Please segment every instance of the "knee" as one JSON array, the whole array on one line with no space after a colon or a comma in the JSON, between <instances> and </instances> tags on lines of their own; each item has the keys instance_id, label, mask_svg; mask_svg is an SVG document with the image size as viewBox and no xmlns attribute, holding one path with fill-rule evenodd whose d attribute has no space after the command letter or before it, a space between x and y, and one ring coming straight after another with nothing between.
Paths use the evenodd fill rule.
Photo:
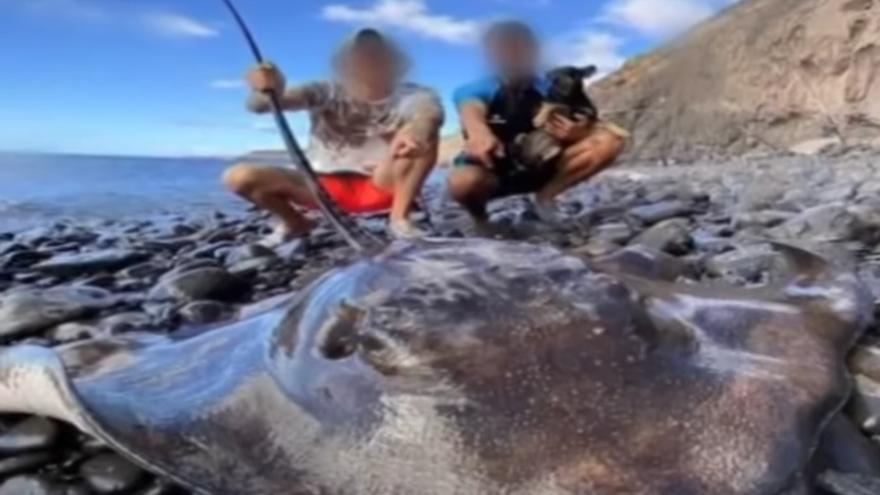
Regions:
<instances>
[{"instance_id":1,"label":"knee","mask_svg":"<svg viewBox=\"0 0 880 495\"><path fill-rule=\"evenodd\" d=\"M236 164L225 171L222 177L222 181L229 190L239 195L247 196L253 191L256 180L255 179L256 174L253 166L246 164Z\"/></svg>"},{"instance_id":2,"label":"knee","mask_svg":"<svg viewBox=\"0 0 880 495\"><path fill-rule=\"evenodd\" d=\"M485 199L490 193L490 185L484 174L466 169L455 171L449 175L447 182L448 189L451 197L461 203L471 202L478 199Z\"/></svg>"}]
</instances>

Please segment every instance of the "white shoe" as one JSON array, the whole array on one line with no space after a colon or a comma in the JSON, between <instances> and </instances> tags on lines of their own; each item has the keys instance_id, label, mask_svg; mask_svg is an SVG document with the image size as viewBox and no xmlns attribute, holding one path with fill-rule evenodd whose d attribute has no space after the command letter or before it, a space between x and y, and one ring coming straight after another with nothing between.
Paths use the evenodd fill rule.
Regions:
<instances>
[{"instance_id":1,"label":"white shoe","mask_svg":"<svg viewBox=\"0 0 880 495\"><path fill-rule=\"evenodd\" d=\"M552 200L540 200L534 197L534 210L539 219L544 222L552 224L557 223L560 219L560 214L556 202Z\"/></svg>"},{"instance_id":2,"label":"white shoe","mask_svg":"<svg viewBox=\"0 0 880 495\"><path fill-rule=\"evenodd\" d=\"M408 220L389 221L389 231L394 238L401 239L417 239L427 237L428 233L414 225L413 223Z\"/></svg>"}]
</instances>

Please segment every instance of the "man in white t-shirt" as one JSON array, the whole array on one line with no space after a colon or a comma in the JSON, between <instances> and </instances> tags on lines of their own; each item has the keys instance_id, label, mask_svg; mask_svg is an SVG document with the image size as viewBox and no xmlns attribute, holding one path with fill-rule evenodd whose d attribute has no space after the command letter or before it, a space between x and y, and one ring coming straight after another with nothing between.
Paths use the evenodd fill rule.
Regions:
<instances>
[{"instance_id":1,"label":"man in white t-shirt","mask_svg":"<svg viewBox=\"0 0 880 495\"><path fill-rule=\"evenodd\" d=\"M436 163L440 128L444 118L442 105L435 93L427 88L402 81L408 67L406 58L391 41L374 29L363 29L347 42L333 61L338 79L286 87L283 74L271 65L258 66L248 74L248 81L254 91L248 103L249 109L257 114L271 111L266 92L273 90L282 95L282 107L289 111L308 111L311 119L311 139L307 152L322 185L341 208L350 213L388 212L390 231L400 237L413 237L421 234L409 219L409 214L427 176ZM315 202L300 173L292 168L237 164L224 173L224 181L231 190L254 204L277 215L282 222L266 243L275 244L306 234L313 225L303 214L303 209L314 208Z\"/></svg>"}]
</instances>

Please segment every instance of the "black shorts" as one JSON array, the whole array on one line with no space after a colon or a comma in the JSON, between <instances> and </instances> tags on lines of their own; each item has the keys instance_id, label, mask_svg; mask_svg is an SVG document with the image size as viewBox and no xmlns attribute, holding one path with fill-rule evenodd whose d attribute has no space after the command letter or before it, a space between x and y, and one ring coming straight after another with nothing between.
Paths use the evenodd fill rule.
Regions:
<instances>
[{"instance_id":1,"label":"black shorts","mask_svg":"<svg viewBox=\"0 0 880 495\"><path fill-rule=\"evenodd\" d=\"M529 168L519 167L508 158L496 159L493 168L487 168L483 164L469 160L467 157L461 156L455 161L455 168L470 167L477 167L490 172L498 179L499 187L493 196L497 198L536 192L543 188L556 175L557 167L549 165L541 168Z\"/></svg>"}]
</instances>

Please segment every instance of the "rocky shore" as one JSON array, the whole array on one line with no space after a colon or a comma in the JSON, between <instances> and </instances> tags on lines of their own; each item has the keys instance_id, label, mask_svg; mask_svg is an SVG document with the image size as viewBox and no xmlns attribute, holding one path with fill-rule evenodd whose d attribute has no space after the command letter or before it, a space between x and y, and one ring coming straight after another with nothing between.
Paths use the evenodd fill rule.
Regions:
<instances>
[{"instance_id":1,"label":"rocky shore","mask_svg":"<svg viewBox=\"0 0 880 495\"><path fill-rule=\"evenodd\" d=\"M559 225L540 223L526 198L513 198L492 204L492 220L519 240L552 244L578 254L595 258L643 246L664 252L663 278L723 284L763 284L785 277L788 268L767 240L785 240L811 247L844 266L855 266L877 299L880 292L880 153L850 152L841 156L778 156L744 158L730 162L669 167L629 167L615 169L563 198ZM270 229L266 218L257 212L236 216L216 214L206 222L182 217L168 221L122 220L94 228L64 223L21 232L0 234L0 338L6 346L22 342L48 346L136 331L181 332L243 317L296 291L314 277L352 255L340 238L322 224L311 236L270 250L255 243ZM186 493L128 463L101 444L61 424L41 417L0 417L0 495L178 494ZM862 433L848 448L862 477L880 474L880 334L874 328L860 343L849 364L855 378L853 399L845 412ZM427 228L442 236L462 236L468 229L463 213L449 203L438 184L426 193L421 219ZM859 495L875 481L834 475L822 479L828 494ZM365 219L367 227L380 233L384 228L381 219Z\"/></svg>"}]
</instances>

